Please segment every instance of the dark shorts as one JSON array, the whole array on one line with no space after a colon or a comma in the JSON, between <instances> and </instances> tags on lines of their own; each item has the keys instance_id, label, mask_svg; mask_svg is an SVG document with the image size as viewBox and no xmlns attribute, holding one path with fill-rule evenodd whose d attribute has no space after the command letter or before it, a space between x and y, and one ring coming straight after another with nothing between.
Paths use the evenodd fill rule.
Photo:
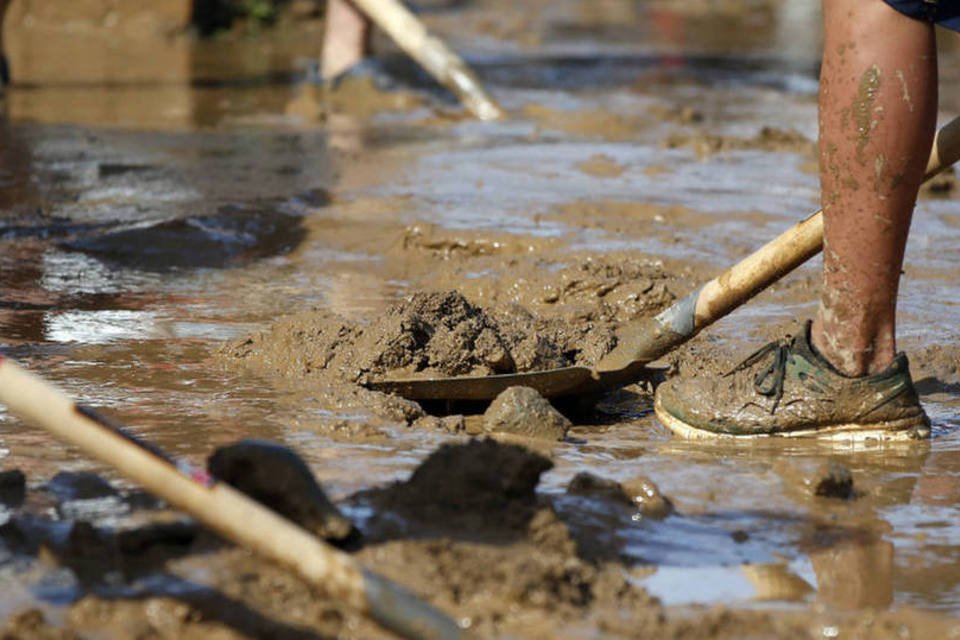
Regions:
<instances>
[{"instance_id":1,"label":"dark shorts","mask_svg":"<svg viewBox=\"0 0 960 640\"><path fill-rule=\"evenodd\" d=\"M883 0L888 4L900 12L910 17L935 23L941 26L955 30L960 31L960 0Z\"/></svg>"}]
</instances>

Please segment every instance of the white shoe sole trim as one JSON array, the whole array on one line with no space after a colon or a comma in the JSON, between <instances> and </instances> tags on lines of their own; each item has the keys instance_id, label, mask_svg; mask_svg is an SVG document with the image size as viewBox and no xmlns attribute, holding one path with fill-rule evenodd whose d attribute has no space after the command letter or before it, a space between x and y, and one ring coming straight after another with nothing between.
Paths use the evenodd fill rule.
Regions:
<instances>
[{"instance_id":1,"label":"white shoe sole trim","mask_svg":"<svg viewBox=\"0 0 960 640\"><path fill-rule=\"evenodd\" d=\"M929 437L930 431L929 426L912 418L873 424L848 423L818 428L766 434L733 434L712 432L694 427L682 421L663 409L658 395L654 404L655 414L662 424L675 434L687 439L736 439L745 440L765 438L788 438L811 437L824 440L860 442L869 440L882 441L903 441Z\"/></svg>"}]
</instances>

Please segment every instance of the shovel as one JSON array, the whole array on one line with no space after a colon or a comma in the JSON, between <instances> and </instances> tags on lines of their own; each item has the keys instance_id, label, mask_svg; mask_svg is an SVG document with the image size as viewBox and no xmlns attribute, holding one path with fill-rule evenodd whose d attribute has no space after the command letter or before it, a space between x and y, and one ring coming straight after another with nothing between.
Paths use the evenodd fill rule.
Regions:
<instances>
[{"instance_id":1,"label":"shovel","mask_svg":"<svg viewBox=\"0 0 960 640\"><path fill-rule=\"evenodd\" d=\"M351 0L354 4L395 41L397 45L417 62L442 85L456 94L467 110L481 120L486 121L500 119L503 115L502 109L484 89L475 75L462 59L437 38L429 33L424 25L398 0Z\"/></svg>"},{"instance_id":2,"label":"shovel","mask_svg":"<svg viewBox=\"0 0 960 640\"><path fill-rule=\"evenodd\" d=\"M411 640L462 640L472 636L446 615L397 584L361 567L345 553L331 547L312 534L223 482L217 482L202 469L197 469L171 458L156 447L135 437L90 409L75 403L57 388L0 355L0 402L28 422L38 425L88 454L108 464L155 495L186 512L217 533L295 571L310 584L324 591L341 604L370 617L386 629Z\"/></svg>"},{"instance_id":3,"label":"shovel","mask_svg":"<svg viewBox=\"0 0 960 640\"><path fill-rule=\"evenodd\" d=\"M547 370L485 376L463 376L440 378L385 379L370 381L367 385L370 389L397 394L408 399L458 401L491 400L511 386L531 386L546 398L586 397L633 383L661 378L662 370L647 366L695 336L703 329L729 313L822 250L823 240L822 211L818 211L656 316L628 323L620 329L617 347L592 367L573 366ZM955 118L937 132L925 176L925 182L960 159L960 118Z\"/></svg>"}]
</instances>

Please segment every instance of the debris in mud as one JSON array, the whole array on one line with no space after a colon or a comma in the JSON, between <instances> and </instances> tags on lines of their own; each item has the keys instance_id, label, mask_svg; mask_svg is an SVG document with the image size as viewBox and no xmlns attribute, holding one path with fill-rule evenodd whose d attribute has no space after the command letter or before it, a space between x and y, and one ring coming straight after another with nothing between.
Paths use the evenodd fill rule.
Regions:
<instances>
[{"instance_id":1,"label":"debris in mud","mask_svg":"<svg viewBox=\"0 0 960 640\"><path fill-rule=\"evenodd\" d=\"M835 460L829 460L819 469L813 488L814 495L823 497L843 499L849 499L855 496L852 474L847 466Z\"/></svg>"},{"instance_id":2,"label":"debris in mud","mask_svg":"<svg viewBox=\"0 0 960 640\"><path fill-rule=\"evenodd\" d=\"M691 105L685 105L669 107L658 105L653 105L648 109L649 114L663 120L687 125L703 123L704 117L703 112L699 109Z\"/></svg>"},{"instance_id":3,"label":"debris in mud","mask_svg":"<svg viewBox=\"0 0 960 640\"><path fill-rule=\"evenodd\" d=\"M674 508L671 500L662 493L654 482L645 476L636 476L622 483L601 477L589 472L580 472L568 483L567 494L595 497L612 501L637 509L642 516L654 519L663 519L672 513Z\"/></svg>"},{"instance_id":4,"label":"debris in mud","mask_svg":"<svg viewBox=\"0 0 960 640\"><path fill-rule=\"evenodd\" d=\"M417 293L386 310L368 325L360 325L319 310L280 320L270 330L227 344L221 353L262 373L289 378L328 376L347 382L362 383L371 377L485 375L557 368L579 363L584 356L581 350L552 339L563 334L558 322L552 336L546 331L537 331L537 320L527 311L514 307L492 315L471 303L459 292Z\"/></svg>"},{"instance_id":5,"label":"debris in mud","mask_svg":"<svg viewBox=\"0 0 960 640\"><path fill-rule=\"evenodd\" d=\"M79 640L81 636L71 631L59 628L49 623L43 612L38 609L29 609L11 616L0 630L0 639L5 640Z\"/></svg>"},{"instance_id":6,"label":"debris in mud","mask_svg":"<svg viewBox=\"0 0 960 640\"><path fill-rule=\"evenodd\" d=\"M84 252L117 265L145 270L161 272L176 268L191 268L237 266L260 258L286 253L299 244L306 235L301 217L278 211L278 203L255 203L251 204L221 206L217 213L176 218L122 228L108 228L95 235L89 235L66 241L62 246L67 249Z\"/></svg>"},{"instance_id":7,"label":"debris in mud","mask_svg":"<svg viewBox=\"0 0 960 640\"><path fill-rule=\"evenodd\" d=\"M61 501L86 500L109 497L118 495L118 491L107 481L96 474L91 472L74 472L64 471L56 474L46 485L46 489Z\"/></svg>"},{"instance_id":8,"label":"debris in mud","mask_svg":"<svg viewBox=\"0 0 960 640\"><path fill-rule=\"evenodd\" d=\"M854 485L854 480L849 468L842 461L831 459L823 462L816 460L803 460L781 461L776 466L777 473L782 477L786 488L798 496L805 499L814 498L828 498L846 500L856 498L858 494Z\"/></svg>"},{"instance_id":9,"label":"debris in mud","mask_svg":"<svg viewBox=\"0 0 960 640\"><path fill-rule=\"evenodd\" d=\"M374 540L389 539L415 531L440 533L469 532L471 536L490 536L495 539L509 538L524 534L537 508L535 489L541 474L553 466L547 458L522 446L501 443L488 438L474 439L462 444L444 444L428 456L414 471L408 480L383 488L360 492L353 498L372 508L374 514L365 525L365 532Z\"/></svg>"},{"instance_id":10,"label":"debris in mud","mask_svg":"<svg viewBox=\"0 0 960 640\"><path fill-rule=\"evenodd\" d=\"M516 386L507 389L497 396L488 408L483 417L484 430L489 433L508 433L533 438L557 441L563 440L573 423L559 412L536 390L528 387Z\"/></svg>"},{"instance_id":11,"label":"debris in mud","mask_svg":"<svg viewBox=\"0 0 960 640\"><path fill-rule=\"evenodd\" d=\"M644 516L656 519L661 519L671 514L674 510L672 501L660 491L659 487L650 479L644 476L636 476L622 483L623 489Z\"/></svg>"},{"instance_id":12,"label":"debris in mud","mask_svg":"<svg viewBox=\"0 0 960 640\"><path fill-rule=\"evenodd\" d=\"M196 521L178 512L168 511L147 511L145 512L136 512L113 528L112 533L117 550L126 555L135 556L146 552L153 548L160 546L187 547L200 535L201 527Z\"/></svg>"},{"instance_id":13,"label":"debris in mud","mask_svg":"<svg viewBox=\"0 0 960 640\"><path fill-rule=\"evenodd\" d=\"M613 178L621 176L624 172L626 168L608 155L602 154L594 154L588 159L577 164L577 168L585 174L600 178Z\"/></svg>"},{"instance_id":14,"label":"debris in mud","mask_svg":"<svg viewBox=\"0 0 960 640\"><path fill-rule=\"evenodd\" d=\"M554 466L548 459L521 446L500 443L488 438L471 440L462 444L444 444L431 453L414 471L408 480L387 491L390 503L394 505L419 506L430 505L457 510L479 510L494 511L514 502L531 503L535 501L535 490L541 474Z\"/></svg>"},{"instance_id":15,"label":"debris in mud","mask_svg":"<svg viewBox=\"0 0 960 640\"><path fill-rule=\"evenodd\" d=\"M0 472L0 503L12 507L17 507L23 502L26 492L26 475L19 469L11 469Z\"/></svg>"},{"instance_id":16,"label":"debris in mud","mask_svg":"<svg viewBox=\"0 0 960 640\"><path fill-rule=\"evenodd\" d=\"M924 198L949 198L958 192L958 179L954 169L950 167L927 181L922 185L919 191L919 197Z\"/></svg>"},{"instance_id":17,"label":"debris in mud","mask_svg":"<svg viewBox=\"0 0 960 640\"><path fill-rule=\"evenodd\" d=\"M509 251L514 252L521 250L504 240L495 240L465 232L451 233L446 230L440 231L434 225L426 224L415 224L407 227L404 231L401 244L404 250L416 249L428 252L435 257L446 260L454 256L473 257L491 255ZM533 246L527 246L526 250L534 250Z\"/></svg>"},{"instance_id":18,"label":"debris in mud","mask_svg":"<svg viewBox=\"0 0 960 640\"><path fill-rule=\"evenodd\" d=\"M663 141L664 148L673 149L684 147L691 148L700 159L716 153L733 150L752 149L775 152L791 152L809 155L815 154L816 145L802 134L794 130L784 130L773 127L765 126L752 138L743 138L700 132L692 134L673 134Z\"/></svg>"},{"instance_id":19,"label":"debris in mud","mask_svg":"<svg viewBox=\"0 0 960 640\"><path fill-rule=\"evenodd\" d=\"M322 538L338 541L345 541L357 533L351 521L342 515L329 499L304 461L291 449L274 443L254 440L245 440L235 444L218 448L208 459L208 469L213 476L235 488Z\"/></svg>"},{"instance_id":20,"label":"debris in mud","mask_svg":"<svg viewBox=\"0 0 960 640\"><path fill-rule=\"evenodd\" d=\"M465 416L461 414L454 414L456 415L438 416L426 415L414 421L412 426L429 428L433 430L444 431L453 434L459 434L467 431Z\"/></svg>"}]
</instances>

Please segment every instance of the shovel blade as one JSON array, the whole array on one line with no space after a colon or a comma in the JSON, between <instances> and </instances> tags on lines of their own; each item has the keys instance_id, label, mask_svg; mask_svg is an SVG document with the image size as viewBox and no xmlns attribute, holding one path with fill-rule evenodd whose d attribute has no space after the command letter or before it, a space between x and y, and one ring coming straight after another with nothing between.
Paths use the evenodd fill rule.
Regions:
<instances>
[{"instance_id":1,"label":"shovel blade","mask_svg":"<svg viewBox=\"0 0 960 640\"><path fill-rule=\"evenodd\" d=\"M411 400L485 401L493 400L505 390L514 386L523 386L533 388L546 398L558 398L598 393L644 380L657 382L662 376L662 370L647 367L640 363L615 371L596 372L590 368L576 366L549 370L487 376L462 376L442 378L419 378L369 381L365 386L374 390L395 394Z\"/></svg>"}]
</instances>

